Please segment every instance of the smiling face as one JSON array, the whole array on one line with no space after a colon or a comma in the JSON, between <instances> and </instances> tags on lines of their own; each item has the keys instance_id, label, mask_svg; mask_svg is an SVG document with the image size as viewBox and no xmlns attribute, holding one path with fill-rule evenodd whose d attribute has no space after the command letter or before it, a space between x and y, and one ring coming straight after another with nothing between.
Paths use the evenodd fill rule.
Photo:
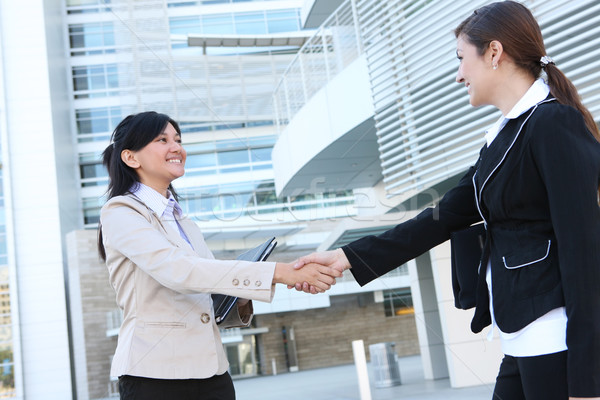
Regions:
<instances>
[{"instance_id":1,"label":"smiling face","mask_svg":"<svg viewBox=\"0 0 600 400\"><path fill-rule=\"evenodd\" d=\"M470 98L470 105L477 106L492 104L493 88L496 80L494 74L495 71L492 66L494 61L490 49L483 55L479 54L476 47L464 39L463 35L460 35L457 40L457 57L460 62L455 82L464 83L468 90Z\"/></svg>"},{"instance_id":2,"label":"smiling face","mask_svg":"<svg viewBox=\"0 0 600 400\"><path fill-rule=\"evenodd\" d=\"M186 158L186 152L182 146L181 141L181 136L172 125L168 123L165 130L139 151L124 150L122 154L122 159L127 165L135 170L139 177L140 182L152 188L165 195L168 187L173 180L184 175L184 169Z\"/></svg>"}]
</instances>

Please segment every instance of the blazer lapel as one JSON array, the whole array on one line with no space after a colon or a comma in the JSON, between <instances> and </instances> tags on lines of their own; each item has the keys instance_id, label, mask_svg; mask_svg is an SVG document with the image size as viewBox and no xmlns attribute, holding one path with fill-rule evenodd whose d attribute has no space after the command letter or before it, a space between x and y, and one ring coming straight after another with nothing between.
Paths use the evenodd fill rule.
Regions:
<instances>
[{"instance_id":1,"label":"blazer lapel","mask_svg":"<svg viewBox=\"0 0 600 400\"><path fill-rule=\"evenodd\" d=\"M175 245L181 248L192 247L197 253L203 257L207 258L206 252L207 248L204 242L202 235L194 222L185 217L178 221L182 229L190 241L190 244L181 236L179 231L175 230L168 222L162 220L157 214L135 195L130 194L127 196L145 206L154 222L152 222L154 226L159 226L163 231L168 240ZM210 252L210 258L214 258ZM200 249L204 249L201 251L197 251Z\"/></svg>"},{"instance_id":2,"label":"blazer lapel","mask_svg":"<svg viewBox=\"0 0 600 400\"><path fill-rule=\"evenodd\" d=\"M526 113L525 120L521 117L509 120L491 144L483 151L481 161L478 168L473 177L473 183L475 194L476 205L486 227L487 227L487 212L482 201L482 193L489 181L493 179L494 175L499 169L510 152L519 136L524 125L530 116L537 107L537 105Z\"/></svg>"},{"instance_id":3,"label":"blazer lapel","mask_svg":"<svg viewBox=\"0 0 600 400\"><path fill-rule=\"evenodd\" d=\"M189 245L176 229L172 225L166 221L162 220L157 214L152 211L154 216L165 232L168 240L177 246L181 248L186 248L184 247Z\"/></svg>"},{"instance_id":4,"label":"blazer lapel","mask_svg":"<svg viewBox=\"0 0 600 400\"><path fill-rule=\"evenodd\" d=\"M540 104L553 101L556 99L548 96L545 100L541 101L517 118L509 120L489 147L484 150L480 164L476 172L473 177L473 182L475 193L477 206L484 221L487 224L485 217L482 212L483 205L481 201L482 197L482 193L486 186L501 166L516 142L522 131L524 126Z\"/></svg>"},{"instance_id":5,"label":"blazer lapel","mask_svg":"<svg viewBox=\"0 0 600 400\"><path fill-rule=\"evenodd\" d=\"M196 223L191 220L187 218L182 218L179 222L183 230L190 241L192 247L197 254L204 258L214 259L212 252L208 249L201 231Z\"/></svg>"},{"instance_id":6,"label":"blazer lapel","mask_svg":"<svg viewBox=\"0 0 600 400\"><path fill-rule=\"evenodd\" d=\"M515 140L518 133L517 122L520 119L511 119L507 123L494 140L486 149L483 154L481 162L477 170L477 176L476 183L479 192L500 166L506 157L508 153L512 148L512 145Z\"/></svg>"}]
</instances>

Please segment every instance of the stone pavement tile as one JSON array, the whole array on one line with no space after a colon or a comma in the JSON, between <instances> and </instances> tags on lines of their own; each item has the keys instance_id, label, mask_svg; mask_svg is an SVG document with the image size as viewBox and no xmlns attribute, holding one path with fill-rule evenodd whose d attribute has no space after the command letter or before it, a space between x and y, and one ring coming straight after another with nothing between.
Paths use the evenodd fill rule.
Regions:
<instances>
[{"instance_id":1,"label":"stone pavement tile","mask_svg":"<svg viewBox=\"0 0 600 400\"><path fill-rule=\"evenodd\" d=\"M264 376L234 380L237 400L361 400L355 366L351 364L341 366L282 374L274 376ZM491 399L493 387L489 385L484 385L466 388L451 388L448 379L430 380L424 380L420 356L412 356L399 358L401 384L396 386L381 388L375 387L371 376L371 400L378 400L487 400Z\"/></svg>"}]
</instances>

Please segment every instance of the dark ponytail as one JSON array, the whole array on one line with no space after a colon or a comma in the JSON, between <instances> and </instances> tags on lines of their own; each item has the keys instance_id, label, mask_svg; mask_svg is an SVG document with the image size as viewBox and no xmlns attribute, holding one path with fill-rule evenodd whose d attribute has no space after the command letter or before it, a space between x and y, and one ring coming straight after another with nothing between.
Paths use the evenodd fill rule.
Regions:
<instances>
[{"instance_id":1,"label":"dark ponytail","mask_svg":"<svg viewBox=\"0 0 600 400\"><path fill-rule=\"evenodd\" d=\"M548 83L552 95L556 98L559 103L571 106L577 109L583 116L586 126L596 139L600 142L600 131L591 113L582 103L581 98L572 82L565 76L563 72L552 63L550 63L545 68Z\"/></svg>"},{"instance_id":2,"label":"dark ponytail","mask_svg":"<svg viewBox=\"0 0 600 400\"><path fill-rule=\"evenodd\" d=\"M102 161L108 172L109 182L107 193L108 199L129 193L139 182L139 177L136 171L125 164L120 157L123 150L139 151L163 132L169 123L174 127L177 133L181 134L179 125L167 115L151 111L127 116L117 126L111 135L111 142L102 153ZM106 261L106 255L103 243L101 226L99 223L98 232L98 251L102 260ZM170 184L168 188L177 201L178 195Z\"/></svg>"}]
</instances>

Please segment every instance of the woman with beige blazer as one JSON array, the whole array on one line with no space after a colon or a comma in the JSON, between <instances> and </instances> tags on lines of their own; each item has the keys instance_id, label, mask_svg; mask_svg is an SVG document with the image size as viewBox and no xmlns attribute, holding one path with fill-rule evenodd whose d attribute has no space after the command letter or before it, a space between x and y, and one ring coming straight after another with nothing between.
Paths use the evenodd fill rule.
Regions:
<instances>
[{"instance_id":1,"label":"woman with beige blazer","mask_svg":"<svg viewBox=\"0 0 600 400\"><path fill-rule=\"evenodd\" d=\"M281 263L215 260L196 224L183 216L171 182L184 174L186 153L181 143L181 134L178 124L166 115L152 112L127 116L113 131L112 142L103 153L103 162L109 173L108 201L100 213L99 251L109 270L110 282L116 292L116 300L124 315L110 376L119 377L120 399L235 399L235 394L214 314L210 293L218 293L240 297L236 308L220 326L228 327L249 325L252 315L252 303L248 299L270 302L273 296L275 283L291 284L307 281L320 292L327 290L341 274L330 268L315 265L295 271L292 264Z\"/></svg>"}]
</instances>

